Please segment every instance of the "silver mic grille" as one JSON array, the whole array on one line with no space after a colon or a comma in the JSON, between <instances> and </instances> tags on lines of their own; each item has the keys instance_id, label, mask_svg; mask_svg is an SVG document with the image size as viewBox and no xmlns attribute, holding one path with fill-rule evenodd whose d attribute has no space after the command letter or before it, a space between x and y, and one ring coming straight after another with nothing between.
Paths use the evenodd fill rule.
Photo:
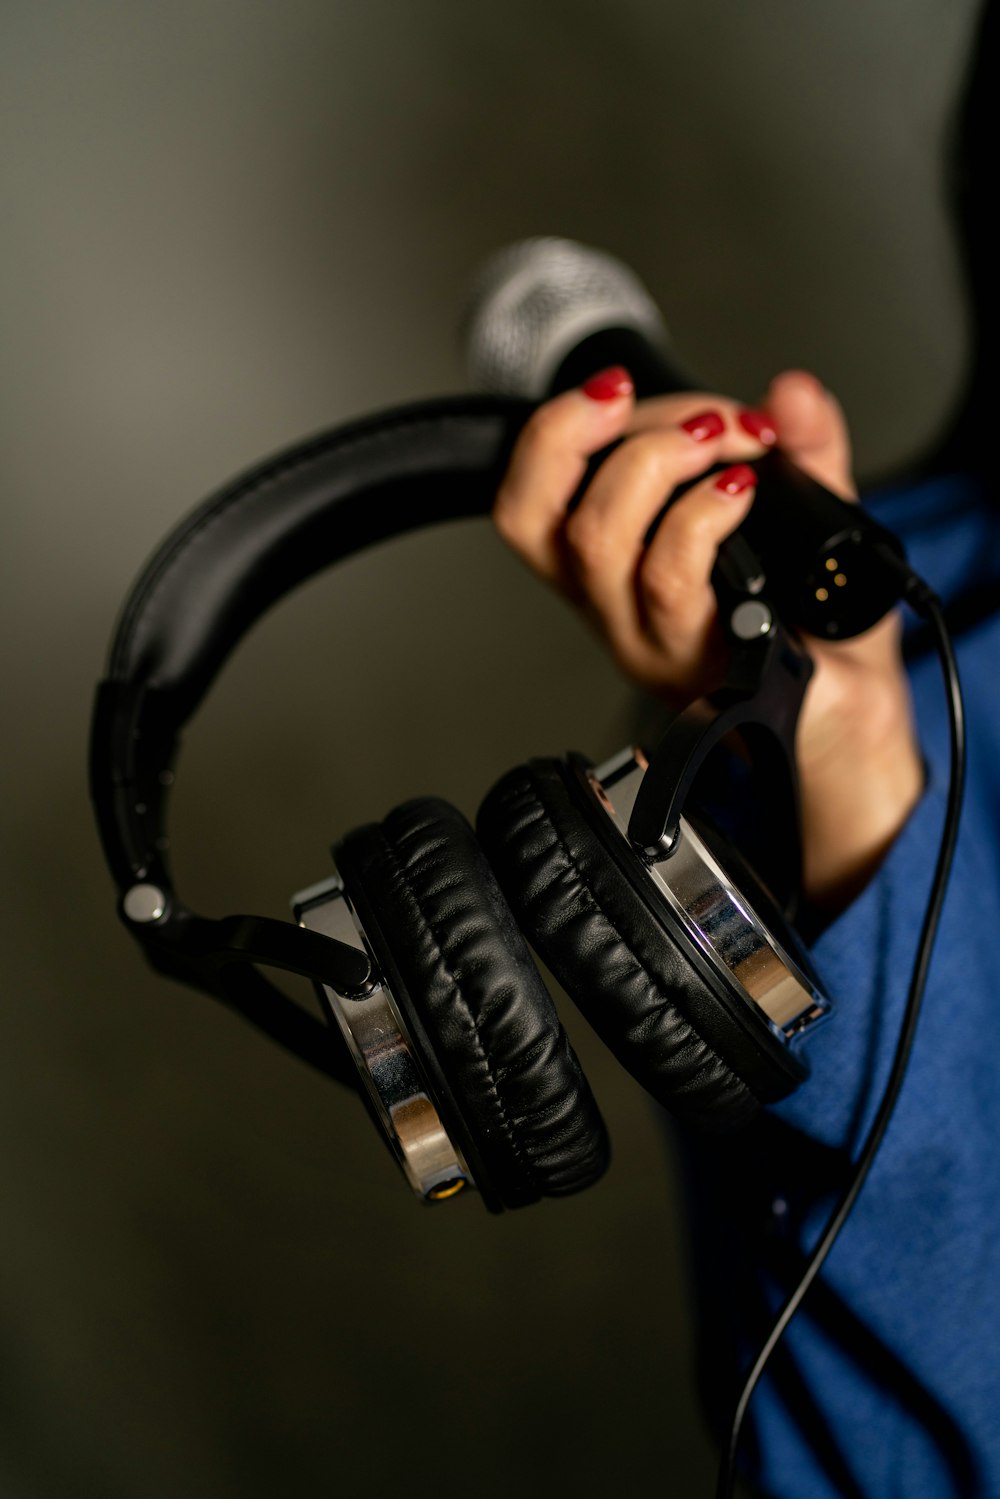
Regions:
<instances>
[{"instance_id":1,"label":"silver mic grille","mask_svg":"<svg viewBox=\"0 0 1000 1499\"><path fill-rule=\"evenodd\" d=\"M495 393L539 399L546 394L556 370L569 351L591 334L605 328L624 326L638 329L655 345L665 345L668 335L657 308L638 278L621 262L605 253L563 238L539 237L518 242L492 255L473 282L463 323L467 369L472 386Z\"/></svg>"}]
</instances>

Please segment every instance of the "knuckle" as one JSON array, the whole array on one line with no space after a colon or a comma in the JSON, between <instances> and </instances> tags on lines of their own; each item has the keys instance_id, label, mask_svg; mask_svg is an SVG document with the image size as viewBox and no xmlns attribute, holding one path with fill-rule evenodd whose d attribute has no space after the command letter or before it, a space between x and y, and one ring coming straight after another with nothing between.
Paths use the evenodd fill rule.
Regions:
<instances>
[{"instance_id":1,"label":"knuckle","mask_svg":"<svg viewBox=\"0 0 1000 1499\"><path fill-rule=\"evenodd\" d=\"M567 521L565 532L566 541L579 569L584 576L592 576L601 572L606 565L613 549L613 544L604 525L587 511L586 506L582 506Z\"/></svg>"},{"instance_id":2,"label":"knuckle","mask_svg":"<svg viewBox=\"0 0 1000 1499\"><path fill-rule=\"evenodd\" d=\"M659 536L658 544L645 553L638 571L638 587L648 608L662 621L675 621L681 625L702 609L707 589L710 557L704 549L688 544L664 546Z\"/></svg>"},{"instance_id":3,"label":"knuckle","mask_svg":"<svg viewBox=\"0 0 1000 1499\"><path fill-rule=\"evenodd\" d=\"M718 543L716 531L716 517L693 499L687 502L683 500L673 505L666 513L661 524L659 539L662 545L670 549L680 565L696 560L701 561L716 550Z\"/></svg>"},{"instance_id":4,"label":"knuckle","mask_svg":"<svg viewBox=\"0 0 1000 1499\"><path fill-rule=\"evenodd\" d=\"M665 558L651 555L647 553L640 564L638 582L644 598L660 605L665 609L670 607L676 596L674 585L675 581L674 570Z\"/></svg>"},{"instance_id":5,"label":"knuckle","mask_svg":"<svg viewBox=\"0 0 1000 1499\"><path fill-rule=\"evenodd\" d=\"M669 558L653 553L647 553L639 568L639 588L647 607L651 607L661 619L667 620L680 616L683 612L685 591L679 582L677 570Z\"/></svg>"},{"instance_id":6,"label":"knuckle","mask_svg":"<svg viewBox=\"0 0 1000 1499\"><path fill-rule=\"evenodd\" d=\"M650 486L662 483L665 487L672 482L673 470L676 466L676 438L672 430L654 430L637 434L629 440L623 451L623 463L628 481Z\"/></svg>"}]
</instances>

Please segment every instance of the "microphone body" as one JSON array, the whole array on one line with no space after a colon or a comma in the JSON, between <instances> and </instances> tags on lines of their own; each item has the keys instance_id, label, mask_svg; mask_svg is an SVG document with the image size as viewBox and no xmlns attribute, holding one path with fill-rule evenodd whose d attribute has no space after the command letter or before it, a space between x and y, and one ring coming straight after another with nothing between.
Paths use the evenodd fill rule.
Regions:
<instances>
[{"instance_id":1,"label":"microphone body","mask_svg":"<svg viewBox=\"0 0 1000 1499\"><path fill-rule=\"evenodd\" d=\"M673 359L661 315L631 271L610 256L569 241L540 238L509 247L487 263L475 287L466 326L470 372L475 383L503 392L542 399L577 386L598 370L620 363L630 371L639 398L700 388L699 383ZM872 627L902 598L908 572L903 544L856 505L841 499L796 466L779 448L752 463L759 480L753 506L736 534L756 555L769 599L784 622L826 639L849 639Z\"/></svg>"}]
</instances>

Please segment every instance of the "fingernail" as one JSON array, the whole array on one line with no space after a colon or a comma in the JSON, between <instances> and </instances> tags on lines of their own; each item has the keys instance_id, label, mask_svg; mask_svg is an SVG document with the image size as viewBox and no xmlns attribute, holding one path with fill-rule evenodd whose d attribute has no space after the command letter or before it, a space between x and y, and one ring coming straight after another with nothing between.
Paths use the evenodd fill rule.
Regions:
<instances>
[{"instance_id":1,"label":"fingernail","mask_svg":"<svg viewBox=\"0 0 1000 1499\"><path fill-rule=\"evenodd\" d=\"M724 495L730 497L736 497L755 485L757 481L757 475L751 467L745 464L739 464L728 467L715 478L714 488Z\"/></svg>"},{"instance_id":2,"label":"fingernail","mask_svg":"<svg viewBox=\"0 0 1000 1499\"><path fill-rule=\"evenodd\" d=\"M607 402L631 394L635 387L627 369L616 365L599 372L589 378L582 386L583 391L590 399L601 402Z\"/></svg>"},{"instance_id":3,"label":"fingernail","mask_svg":"<svg viewBox=\"0 0 1000 1499\"><path fill-rule=\"evenodd\" d=\"M761 410L745 408L738 413L738 420L742 428L752 437L766 446L772 446L777 440L777 431L773 420L767 412Z\"/></svg>"},{"instance_id":4,"label":"fingernail","mask_svg":"<svg viewBox=\"0 0 1000 1499\"><path fill-rule=\"evenodd\" d=\"M724 420L719 412L714 410L707 410L689 418L679 425L696 441L701 442L720 436L725 429Z\"/></svg>"}]
</instances>

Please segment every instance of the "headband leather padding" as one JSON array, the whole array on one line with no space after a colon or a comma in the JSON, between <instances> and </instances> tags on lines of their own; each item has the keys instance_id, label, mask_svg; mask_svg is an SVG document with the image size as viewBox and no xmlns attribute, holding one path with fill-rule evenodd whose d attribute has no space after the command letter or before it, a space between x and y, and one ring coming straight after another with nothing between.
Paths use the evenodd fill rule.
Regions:
<instances>
[{"instance_id":1,"label":"headband leather padding","mask_svg":"<svg viewBox=\"0 0 1000 1499\"><path fill-rule=\"evenodd\" d=\"M172 703L176 729L192 713L235 643L266 609L307 577L369 545L435 523L488 513L514 439L532 408L529 403L485 396L430 400L370 416L300 442L234 479L185 518L154 552L126 600L112 644L107 680L136 689L150 685Z\"/></svg>"},{"instance_id":2,"label":"headband leather padding","mask_svg":"<svg viewBox=\"0 0 1000 1499\"><path fill-rule=\"evenodd\" d=\"M127 596L113 637L105 680L100 684L91 731L91 789L105 853L121 888L151 875L163 885L171 884L164 856L168 791L181 729L195 711L234 647L270 606L315 573L381 541L433 524L488 514L516 437L533 408L527 401L473 395L424 401L359 419L293 445L232 480L181 521L154 552Z\"/></svg>"},{"instance_id":3,"label":"headband leather padding","mask_svg":"<svg viewBox=\"0 0 1000 1499\"><path fill-rule=\"evenodd\" d=\"M749 1123L758 1111L760 1099L706 1038L706 1031L719 1022L722 1008L679 944L671 941L594 832L570 794L565 766L560 761L540 759L509 772L486 796L477 821L478 834L517 919L549 967L614 1054L651 1095L680 1118L712 1134Z\"/></svg>"},{"instance_id":4,"label":"headband leather padding","mask_svg":"<svg viewBox=\"0 0 1000 1499\"><path fill-rule=\"evenodd\" d=\"M465 817L442 800L425 797L397 808L381 823L354 829L334 850L349 895L360 885L382 935L391 933L392 962L408 991L396 999L414 1005L431 1040L478 1150L506 1207L579 1191L601 1177L610 1156L607 1133L589 1087L513 917Z\"/></svg>"}]
</instances>

